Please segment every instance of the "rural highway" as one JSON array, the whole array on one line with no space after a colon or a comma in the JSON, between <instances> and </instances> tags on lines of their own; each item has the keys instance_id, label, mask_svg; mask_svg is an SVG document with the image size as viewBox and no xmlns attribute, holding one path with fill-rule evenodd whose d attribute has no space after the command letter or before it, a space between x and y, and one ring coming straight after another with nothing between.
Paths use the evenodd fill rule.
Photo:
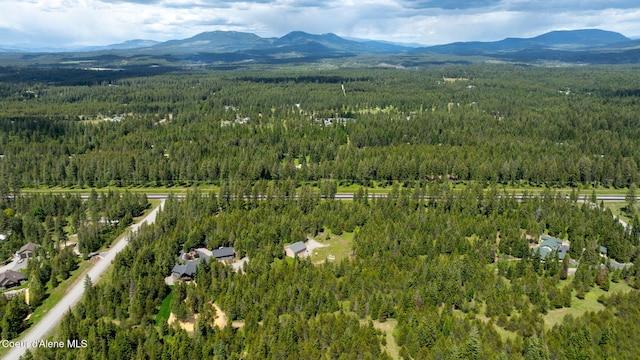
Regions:
<instances>
[{"instance_id":1,"label":"rural highway","mask_svg":"<svg viewBox=\"0 0 640 360\"><path fill-rule=\"evenodd\" d=\"M597 195L597 201L614 202L620 202L625 201L626 197L625 195ZM170 194L164 193L149 193L145 195L149 199L160 200L164 200L168 198ZM356 193L335 193L335 199L340 200L353 200ZM369 200L375 197L381 197L389 195L388 191L387 193L368 193ZM578 197L578 201L587 201L588 197L582 195ZM173 195L177 198L184 198L186 194L178 193ZM523 194L516 194L513 196L517 199L523 199ZM89 194L82 194L81 198L88 198ZM260 200L266 198L264 195L259 195ZM537 194L530 194L527 196L532 197L537 196ZM640 196L638 196L636 200L640 201ZM252 196L247 196L247 199L252 198ZM428 199L428 196L424 196L424 199Z\"/></svg>"},{"instance_id":2,"label":"rural highway","mask_svg":"<svg viewBox=\"0 0 640 360\"><path fill-rule=\"evenodd\" d=\"M65 313L77 303L81 298L84 292L84 283L83 279L79 279L76 283L49 313L45 316L19 340L15 342L21 346L16 346L3 358L7 360L16 360L26 352L27 348L31 348L32 343L46 339L46 335L56 327ZM89 271L88 275L91 279L95 284L101 276L109 267L117 254L127 246L128 242L128 236L124 236L106 252L101 253L101 257ZM130 232L136 232L140 226L144 223L152 224L155 220L158 212L164 205L164 197L160 205L155 208L140 221L130 226ZM61 339L64 340L66 345L66 339Z\"/></svg>"}]
</instances>

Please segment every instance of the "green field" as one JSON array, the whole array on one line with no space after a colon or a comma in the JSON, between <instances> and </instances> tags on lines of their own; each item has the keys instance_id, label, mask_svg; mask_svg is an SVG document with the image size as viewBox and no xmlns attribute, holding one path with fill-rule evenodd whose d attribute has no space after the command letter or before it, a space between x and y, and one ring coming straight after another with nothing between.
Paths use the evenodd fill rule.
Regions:
<instances>
[{"instance_id":1,"label":"green field","mask_svg":"<svg viewBox=\"0 0 640 360\"><path fill-rule=\"evenodd\" d=\"M627 207L627 202L608 202L606 205L607 208L611 209L613 215L626 222L627 223L629 223L631 219L628 214L625 210L626 205ZM636 215L640 209L640 207L636 205Z\"/></svg>"},{"instance_id":2,"label":"green field","mask_svg":"<svg viewBox=\"0 0 640 360\"><path fill-rule=\"evenodd\" d=\"M579 299L575 297L575 290L572 296L571 307L551 310L545 315L544 314L545 327L550 328L555 325L560 324L567 315L571 315L575 318L580 316L587 312L596 312L604 309L604 305L600 304L597 300L602 296L608 296L613 293L622 292L628 292L634 290L625 282L616 283L612 282L608 292L596 287L592 287L589 292L586 293L584 299ZM571 286L566 279L564 286Z\"/></svg>"},{"instance_id":3,"label":"green field","mask_svg":"<svg viewBox=\"0 0 640 360\"><path fill-rule=\"evenodd\" d=\"M341 235L332 234L327 228L326 232L321 233L316 236L315 240L322 244L327 246L315 249L311 257L311 258L314 263L324 261L331 255L336 258L332 261L339 262L344 259L348 259L351 254L354 236L356 234L346 232Z\"/></svg>"},{"instance_id":4,"label":"green field","mask_svg":"<svg viewBox=\"0 0 640 360\"><path fill-rule=\"evenodd\" d=\"M170 286L171 290L162 302L158 313L155 318L155 323L158 327L162 322L167 322L170 316L171 310L171 304L173 297L173 286Z\"/></svg>"}]
</instances>

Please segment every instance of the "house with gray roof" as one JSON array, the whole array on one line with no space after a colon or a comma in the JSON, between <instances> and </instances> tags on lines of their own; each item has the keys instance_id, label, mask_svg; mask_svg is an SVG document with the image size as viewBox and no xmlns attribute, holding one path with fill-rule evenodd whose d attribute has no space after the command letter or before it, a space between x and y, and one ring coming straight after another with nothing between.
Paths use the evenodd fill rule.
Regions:
<instances>
[{"instance_id":1,"label":"house with gray roof","mask_svg":"<svg viewBox=\"0 0 640 360\"><path fill-rule=\"evenodd\" d=\"M569 245L563 245L562 240L548 235L542 235L540 244L535 247L533 251L538 251L542 260L544 260L554 251L558 253L558 257L561 261L565 256L569 249Z\"/></svg>"},{"instance_id":2,"label":"house with gray roof","mask_svg":"<svg viewBox=\"0 0 640 360\"><path fill-rule=\"evenodd\" d=\"M294 258L297 256L302 256L306 255L307 250L306 246L303 242L299 241L299 242L294 243L286 247L285 248L285 252L288 257L290 257Z\"/></svg>"},{"instance_id":3,"label":"house with gray roof","mask_svg":"<svg viewBox=\"0 0 640 360\"><path fill-rule=\"evenodd\" d=\"M233 248L227 247L221 247L218 249L216 249L212 251L212 255L218 262L229 263L233 262L236 256L235 252Z\"/></svg>"},{"instance_id":4,"label":"house with gray roof","mask_svg":"<svg viewBox=\"0 0 640 360\"><path fill-rule=\"evenodd\" d=\"M35 252L39 245L31 242L29 242L21 247L18 251L17 254L21 259L33 258L35 256Z\"/></svg>"},{"instance_id":5,"label":"house with gray roof","mask_svg":"<svg viewBox=\"0 0 640 360\"><path fill-rule=\"evenodd\" d=\"M193 279L195 275L200 259L199 258L195 260L190 260L180 264L175 265L172 270L172 276L176 279L180 279L188 281Z\"/></svg>"},{"instance_id":6,"label":"house with gray roof","mask_svg":"<svg viewBox=\"0 0 640 360\"><path fill-rule=\"evenodd\" d=\"M16 286L20 286L22 284L27 280L26 276L22 273L11 270L8 270L0 275L0 290L11 288Z\"/></svg>"}]
</instances>

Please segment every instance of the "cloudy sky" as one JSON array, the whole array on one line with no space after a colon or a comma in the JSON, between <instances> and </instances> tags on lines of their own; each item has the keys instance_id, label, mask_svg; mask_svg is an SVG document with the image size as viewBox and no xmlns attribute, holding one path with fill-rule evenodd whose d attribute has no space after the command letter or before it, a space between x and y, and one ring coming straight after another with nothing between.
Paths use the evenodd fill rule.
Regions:
<instances>
[{"instance_id":1,"label":"cloudy sky","mask_svg":"<svg viewBox=\"0 0 640 360\"><path fill-rule=\"evenodd\" d=\"M300 0L253 1L233 0L0 0L0 46L43 47L69 47L87 45L106 45L133 39L148 39L160 41L187 38L204 31L225 30L252 32L264 37L278 37L295 30L318 34L332 32L344 37L363 38L430 45L473 40L487 41L500 40L506 37L531 37L551 30L593 28L617 31L629 37L640 37L640 3L636 0L370 0L338 0L334 1Z\"/></svg>"}]
</instances>

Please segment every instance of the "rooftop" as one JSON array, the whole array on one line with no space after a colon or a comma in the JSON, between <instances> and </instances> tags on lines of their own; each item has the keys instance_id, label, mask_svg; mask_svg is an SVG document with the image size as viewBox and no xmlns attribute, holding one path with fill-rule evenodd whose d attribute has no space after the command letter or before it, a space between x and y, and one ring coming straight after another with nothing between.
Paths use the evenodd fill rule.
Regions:
<instances>
[{"instance_id":1,"label":"rooftop","mask_svg":"<svg viewBox=\"0 0 640 360\"><path fill-rule=\"evenodd\" d=\"M195 273L198 265L200 261L200 258L195 260L188 261L184 264L177 264L173 267L172 272L181 276L185 276L184 275L192 277Z\"/></svg>"},{"instance_id":2,"label":"rooftop","mask_svg":"<svg viewBox=\"0 0 640 360\"><path fill-rule=\"evenodd\" d=\"M545 260L548 255L555 251L558 253L558 257L561 261L565 256L569 249L569 245L563 245L561 239L557 238L547 235L542 235L540 244L533 249L538 251L542 260Z\"/></svg>"},{"instance_id":3,"label":"rooftop","mask_svg":"<svg viewBox=\"0 0 640 360\"><path fill-rule=\"evenodd\" d=\"M299 241L286 247L289 249L294 253L298 253L306 250L306 245L302 242Z\"/></svg>"},{"instance_id":4,"label":"rooftop","mask_svg":"<svg viewBox=\"0 0 640 360\"><path fill-rule=\"evenodd\" d=\"M27 279L26 277L23 273L14 271L12 270L7 270L7 271L1 274L0 275L0 283L2 283L6 280L8 280L15 283L16 282L22 281Z\"/></svg>"},{"instance_id":5,"label":"rooftop","mask_svg":"<svg viewBox=\"0 0 640 360\"><path fill-rule=\"evenodd\" d=\"M562 240L558 238L552 237L547 235L543 235L542 234L541 239L540 247L547 246L555 250L557 250L562 244Z\"/></svg>"},{"instance_id":6,"label":"rooftop","mask_svg":"<svg viewBox=\"0 0 640 360\"><path fill-rule=\"evenodd\" d=\"M231 258L235 257L235 253L233 249L234 248L226 247L221 247L221 248L213 250L212 253L214 258L218 259L223 258Z\"/></svg>"},{"instance_id":7,"label":"rooftop","mask_svg":"<svg viewBox=\"0 0 640 360\"><path fill-rule=\"evenodd\" d=\"M18 251L18 253L23 253L21 252L29 251L33 252L40 245L30 242L21 247Z\"/></svg>"}]
</instances>

